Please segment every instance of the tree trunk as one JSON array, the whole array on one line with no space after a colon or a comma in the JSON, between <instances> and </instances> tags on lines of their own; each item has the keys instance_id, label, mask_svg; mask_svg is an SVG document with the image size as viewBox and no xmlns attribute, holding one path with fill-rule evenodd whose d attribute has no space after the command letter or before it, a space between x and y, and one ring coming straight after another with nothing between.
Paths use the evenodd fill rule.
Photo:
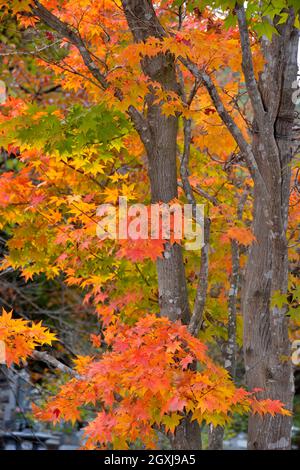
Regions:
<instances>
[{"instance_id":1,"label":"tree trunk","mask_svg":"<svg viewBox=\"0 0 300 470\"><path fill-rule=\"evenodd\" d=\"M174 436L171 437L171 441L172 449L177 450L199 450L202 448L200 427L197 421L195 420L191 422L188 418L182 420L180 424L176 428Z\"/></svg>"},{"instance_id":2,"label":"tree trunk","mask_svg":"<svg viewBox=\"0 0 300 470\"><path fill-rule=\"evenodd\" d=\"M266 219L260 189L256 183L254 191L254 233L256 240L250 251L245 277L245 288L243 305L244 325L244 354L248 389L260 388L264 391L258 394L261 397L281 400L290 410L292 406L293 390L293 382L288 333L288 324L285 309L271 308L271 295L276 291L286 292L288 271L287 270L287 246L284 234L279 237L274 238L272 228ZM278 415L274 417L266 414L263 418L253 414L249 419L248 442L250 449L288 449L290 446L291 418Z\"/></svg>"},{"instance_id":3,"label":"tree trunk","mask_svg":"<svg viewBox=\"0 0 300 470\"><path fill-rule=\"evenodd\" d=\"M148 104L147 121L152 139L150 148L147 153L148 159L148 169L150 181L152 203L159 202L163 202L167 203L178 196L177 170L176 163L178 119L173 116L167 117L162 115L160 106L153 104L154 96L148 96ZM168 317L174 321L179 319L184 323L188 323L190 315L185 273L181 246L176 244L172 245L166 244L165 250L163 258L158 258L157 263L158 282L159 292L159 302L161 314ZM165 63L169 64L165 68L165 72L160 74L160 81L166 87L172 86L173 90L177 88L174 60L172 56L161 56L155 59L162 63L160 70L162 71ZM144 68L149 69L148 63ZM172 72L173 76L172 81L170 76Z\"/></svg>"},{"instance_id":4,"label":"tree trunk","mask_svg":"<svg viewBox=\"0 0 300 470\"><path fill-rule=\"evenodd\" d=\"M148 159L148 170L150 181L152 202L168 202L178 196L177 170L176 163L178 118L174 116L165 117L162 113L160 104L154 103L156 97L150 86L149 94L146 99L147 111L144 120L144 125L137 128L146 150ZM181 246L166 244L164 255L157 263L160 314L166 316L173 321L179 320L187 324L190 317L190 312L182 250ZM127 21L136 42L145 41L148 37L153 36L160 38L167 35L156 17L151 0L123 0L122 4ZM142 61L143 72L153 80L159 82L164 89L179 92L179 87L177 82L174 58L172 54L166 53L151 57L144 57ZM201 449L201 436L199 424L186 418L181 422L171 440L174 449Z\"/></svg>"},{"instance_id":5,"label":"tree trunk","mask_svg":"<svg viewBox=\"0 0 300 470\"><path fill-rule=\"evenodd\" d=\"M224 345L225 347L225 358L224 365L234 382L236 378L237 344L237 304L240 281L240 250L238 241L234 240L231 240L231 261L232 271L230 279L230 289L228 295L228 319L227 332L228 336L227 341ZM224 427L218 425L214 427L211 423L208 430L208 450L223 450L224 431ZM249 189L246 187L238 203L237 216L237 220L242 220L244 207L248 197Z\"/></svg>"},{"instance_id":6,"label":"tree trunk","mask_svg":"<svg viewBox=\"0 0 300 470\"><path fill-rule=\"evenodd\" d=\"M264 69L257 82L253 61L247 18L243 2L236 2L234 10L237 18L240 35L244 79L253 112L253 124L249 130L253 133L252 145L245 139L242 132L231 115L227 110L209 73L199 67L188 58L182 56L178 58L196 78L204 84L219 115L239 147L254 182L254 233L256 240L251 247L247 264L243 294L244 334L244 352L247 382L250 389L261 387L266 397L283 401L290 410L292 406L293 383L286 309L272 306L272 298L276 290L286 294L288 277L288 253L286 235L287 228L290 184L290 162L294 152L292 145L292 133L295 105L292 100L293 92L292 84L297 78L297 57L299 38L299 32L295 28L295 13L293 8L289 8L285 24L281 23L279 17L274 18L273 25L277 30L270 40L264 36L261 41L265 62ZM261 418L251 417L249 421L249 449L286 449L290 447L291 429L291 418L280 416L273 417L267 415Z\"/></svg>"},{"instance_id":7,"label":"tree trunk","mask_svg":"<svg viewBox=\"0 0 300 470\"><path fill-rule=\"evenodd\" d=\"M272 204L267 204L261 182L254 178L254 196L253 229L256 240L251 247L246 268L243 298L244 332L244 354L247 382L249 389L260 388L264 390L258 393L259 397L280 400L291 410L294 391L287 314L286 307L280 308L272 305L272 297L276 291L286 294L288 282L288 250L286 236L291 175L290 164L293 153L292 142L292 131L295 105L292 101L292 83L297 77L297 60L298 34L294 29L288 37L274 35L272 42L265 45L264 51L267 61L265 73L261 76L259 86L268 113L275 113L274 124L272 128L268 125L254 134L252 148L260 167L260 171L269 193ZM273 417L269 414L262 417L254 415L249 418L248 441L248 449L290 449L292 417L277 415ZM277 110L273 108L270 80L277 80L276 75L272 76L274 70L282 70L282 86Z\"/></svg>"},{"instance_id":8,"label":"tree trunk","mask_svg":"<svg viewBox=\"0 0 300 470\"><path fill-rule=\"evenodd\" d=\"M214 426L210 423L208 430L208 450L223 450L224 431L224 427L220 426L221 425Z\"/></svg>"}]
</instances>

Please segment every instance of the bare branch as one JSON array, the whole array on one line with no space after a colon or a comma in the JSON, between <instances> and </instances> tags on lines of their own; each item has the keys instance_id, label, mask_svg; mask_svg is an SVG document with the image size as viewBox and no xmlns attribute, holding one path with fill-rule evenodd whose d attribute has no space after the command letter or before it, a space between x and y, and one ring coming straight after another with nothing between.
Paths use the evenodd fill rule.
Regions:
<instances>
[{"instance_id":1,"label":"bare branch","mask_svg":"<svg viewBox=\"0 0 300 470\"><path fill-rule=\"evenodd\" d=\"M45 8L38 0L34 0L34 5L32 8L32 12L46 24L51 28L57 32L61 37L69 40L79 51L85 64L94 77L101 85L103 89L106 89L108 85L106 79L92 59L91 55L88 50L85 44L79 35L67 24L62 21Z\"/></svg>"},{"instance_id":2,"label":"bare branch","mask_svg":"<svg viewBox=\"0 0 300 470\"><path fill-rule=\"evenodd\" d=\"M211 195L206 191L198 185L195 186L197 187L192 188L195 193L201 196L206 199L210 202L215 206L217 206L219 203L218 199L215 196Z\"/></svg>"},{"instance_id":3,"label":"bare branch","mask_svg":"<svg viewBox=\"0 0 300 470\"><path fill-rule=\"evenodd\" d=\"M183 189L185 193L189 203L193 205L193 216L196 217L196 209L195 211L196 201L193 192L192 188L189 181L189 172L188 167L190 154L191 132L191 126L192 122L191 119L185 119L185 117L183 121L184 123L184 145L183 152L180 163L180 174L182 182Z\"/></svg>"},{"instance_id":4,"label":"bare branch","mask_svg":"<svg viewBox=\"0 0 300 470\"><path fill-rule=\"evenodd\" d=\"M232 272L230 280L230 288L228 296L228 324L227 328L228 332L228 339L226 349L225 367L230 374L233 380L235 379L236 371L236 358L237 346L236 342L237 324L237 303L239 286L240 270L240 252L238 240L231 240L231 256ZM250 191L249 187L246 187L239 200L237 210L237 219L242 220L244 208Z\"/></svg>"},{"instance_id":5,"label":"bare branch","mask_svg":"<svg viewBox=\"0 0 300 470\"><path fill-rule=\"evenodd\" d=\"M256 161L250 144L245 139L241 131L234 120L226 109L218 92L210 76L204 71L199 69L190 59L179 56L179 59L186 67L190 71L194 77L198 78L198 80L203 82L221 119L235 140L246 162L252 178L257 180L261 183L263 188L264 188L266 201L270 204L270 196L265 182L261 174Z\"/></svg>"},{"instance_id":6,"label":"bare branch","mask_svg":"<svg viewBox=\"0 0 300 470\"><path fill-rule=\"evenodd\" d=\"M250 98L254 113L255 119L260 127L263 127L264 122L266 113L262 99L255 76L254 71L251 48L250 43L247 23L245 11L243 3L237 5L235 9L237 16L238 21L241 44L242 60L242 67L246 83L248 93Z\"/></svg>"},{"instance_id":7,"label":"bare branch","mask_svg":"<svg viewBox=\"0 0 300 470\"><path fill-rule=\"evenodd\" d=\"M209 218L205 216L204 225L204 245L201 250L201 265L200 269L197 289L195 301L193 312L190 321L188 329L192 335L197 336L200 330L203 319L203 315L206 302L207 295L208 281L209 257L209 250L210 228L211 222Z\"/></svg>"},{"instance_id":8,"label":"bare branch","mask_svg":"<svg viewBox=\"0 0 300 470\"><path fill-rule=\"evenodd\" d=\"M207 217L204 218L204 245L201 250L201 263L199 275L199 279L197 289L194 308L189 324L189 330L193 335L197 335L201 326L207 295L208 279L208 255L210 231L210 219ZM193 216L198 224L196 206L196 200L191 186L189 180L189 172L188 167L190 155L191 136L192 138L191 129L192 122L191 119L184 119L184 144L183 153L180 164L180 172L183 188L189 203L192 204L192 208Z\"/></svg>"},{"instance_id":9,"label":"bare branch","mask_svg":"<svg viewBox=\"0 0 300 470\"><path fill-rule=\"evenodd\" d=\"M151 147L150 148L151 142L151 136L147 120L144 118L143 114L139 111L133 106L129 106L128 111L127 111L133 122L136 130L140 136L141 139L145 147L146 151L150 151Z\"/></svg>"},{"instance_id":10,"label":"bare branch","mask_svg":"<svg viewBox=\"0 0 300 470\"><path fill-rule=\"evenodd\" d=\"M32 352L31 357L35 359L43 362L59 370L64 373L66 373L74 377L79 378L80 376L76 372L76 371L59 361L55 358L47 353L48 352L36 351L36 350Z\"/></svg>"},{"instance_id":11,"label":"bare branch","mask_svg":"<svg viewBox=\"0 0 300 470\"><path fill-rule=\"evenodd\" d=\"M45 45L39 48L35 48L35 50L33 51L19 51L17 50L4 52L0 52L0 56L8 56L19 55L17 56L26 55L31 55L35 56L37 54L54 46L60 43L62 41L59 39L50 44Z\"/></svg>"}]
</instances>

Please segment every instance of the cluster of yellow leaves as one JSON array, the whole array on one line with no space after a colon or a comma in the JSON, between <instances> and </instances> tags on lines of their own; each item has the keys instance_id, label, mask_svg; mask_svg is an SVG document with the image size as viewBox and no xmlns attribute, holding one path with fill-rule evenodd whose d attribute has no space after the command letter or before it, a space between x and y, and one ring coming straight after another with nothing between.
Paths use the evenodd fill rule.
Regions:
<instances>
[{"instance_id":1,"label":"cluster of yellow leaves","mask_svg":"<svg viewBox=\"0 0 300 470\"><path fill-rule=\"evenodd\" d=\"M47 345L51 345L56 339L55 334L51 333L48 328L42 327L41 322L35 323L22 319L16 319L12 318L12 311L6 312L3 308L0 318L0 339L4 344L4 358L7 365L9 366L13 363L18 364L26 359L38 346Z\"/></svg>"},{"instance_id":2,"label":"cluster of yellow leaves","mask_svg":"<svg viewBox=\"0 0 300 470\"><path fill-rule=\"evenodd\" d=\"M21 160L25 163L25 168L16 173L12 172L2 173L0 183L0 226L14 225L13 235L8 242L10 253L2 263L3 270L8 267L21 268L25 278L30 279L36 273L45 272L49 278L56 276L61 271L67 272L67 283L79 285L83 288L90 286L99 289L101 283L108 281L114 276L105 269L99 273L90 268L94 260L98 270L102 267L97 260L101 251L103 256L104 248L96 233L97 224L99 219L96 215L97 206L106 202L116 202L119 196L125 196L130 200L135 198L135 184L126 183L128 176L117 173L117 168L111 171L111 159L107 158L104 162L97 159L97 149L92 145L85 149L84 155L73 155L69 158L56 155L46 155L40 150L23 148ZM106 252L110 255L111 248L108 244ZM112 271L114 264L111 260L109 263ZM32 178L34 174L35 183Z\"/></svg>"}]
</instances>

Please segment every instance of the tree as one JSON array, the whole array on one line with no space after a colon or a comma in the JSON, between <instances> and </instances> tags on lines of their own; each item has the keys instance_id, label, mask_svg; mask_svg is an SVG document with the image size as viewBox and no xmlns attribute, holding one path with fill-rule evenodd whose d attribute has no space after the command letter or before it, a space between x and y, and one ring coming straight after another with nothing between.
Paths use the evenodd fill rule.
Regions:
<instances>
[{"instance_id":1,"label":"tree","mask_svg":"<svg viewBox=\"0 0 300 470\"><path fill-rule=\"evenodd\" d=\"M233 290L229 295L228 351L225 367L234 378L236 355L236 303L239 286L239 244L250 245L243 290L244 352L248 387L262 398L261 403L240 391L239 404L243 412L250 406L257 412L249 419L249 448L288 448L290 444L291 417L279 407L279 401L292 408L292 373L285 303L280 307L271 301L275 293L286 294L288 285L287 227L291 171L289 165L294 149L284 143L292 137L294 105L292 84L297 76L297 5L283 2L274 8L262 2L246 7L230 2L162 2L154 8L151 1L107 2L104 9L95 2L74 6L72 2L34 2L28 3L9 2L13 13L18 13L22 27L30 28L47 38L47 54L41 57L57 75L64 74L64 86L74 89L82 87L88 96L89 110L76 105L69 114L55 107L41 110L35 105L25 107L21 101L11 99L6 106L3 126L6 144L19 145L25 166L17 175L8 174L2 177L4 223L8 224L12 214L17 224L8 245L11 250L5 266L21 267L28 278L39 271L53 277L61 270L67 274L67 282L91 289L88 299L92 297L107 327L106 342L116 348L104 361L117 361L121 350L120 340L110 340L110 335L121 335L122 328L115 311L125 307L130 275L124 274L127 261L133 261L141 277L143 293L149 296L154 275L151 270L149 280L137 262L156 257L159 313L168 319L159 321L149 316L158 342L162 340L162 331L170 340L179 319L195 337L201 334L208 294L209 277L208 256L210 246L220 241L211 232L211 224L226 220L225 208L230 215L224 244L232 250L231 275ZM117 253L111 244L100 247L90 233L96 205L103 201L114 201L119 194L131 195L134 191L110 165L117 158L129 163L125 149L129 141L136 142L136 132L146 151L152 203L168 203L179 197L177 168L178 146L180 150L179 173L184 194L195 210L196 194L208 201L210 209L205 218L204 245L201 251L201 265L197 286L185 272L185 263L181 244L159 239L155 244L123 243ZM174 369L178 374L178 352L164 365L171 377L161 408L167 411L186 412L181 416L161 417L155 422L174 432L173 448L194 449L200 446L200 424L205 418L203 413L195 420L197 405L185 402L191 382L172 400L171 394ZM199 157L199 152L228 161L240 158L236 176L226 167L227 203L191 181L189 170L191 154ZM187 341L186 356L181 356L183 376L199 377L195 360L203 360L194 348L200 347L185 330L178 330L179 353ZM241 208L238 225L234 223L236 195L242 207L246 202L241 185L247 184L246 199L251 185L249 173L254 183L253 235L243 224ZM73 391L72 419L77 416L79 403L73 393L79 382L75 378L44 416L68 416L64 402L65 396ZM218 369L231 398L225 412L219 402L211 406L219 420L209 414L210 423L223 426L236 398L226 375ZM106 423L108 442L115 422L107 411L90 429L97 443L100 423ZM143 338L143 320L138 320L133 330L123 330L127 339ZM105 307L104 296L111 296L117 285L123 295L109 309ZM229 79L213 71L222 64L235 73ZM187 280L196 291L194 309L190 308ZM221 130L226 149L215 143L215 126ZM103 377L96 374L97 366L86 363L95 376L97 391ZM195 173L205 173L208 163L195 163ZM128 365L138 350L126 346ZM119 394L113 375L110 386L113 393ZM116 271L127 277L127 284L117 279ZM155 344L142 343L150 355ZM214 170L214 183L222 179L223 175ZM31 178L35 171L41 185L35 185ZM112 397L100 397L108 407ZM167 342L162 346L168 354L172 353ZM242 71L237 43L241 43ZM249 37L247 18L254 33ZM130 312L131 320L137 321L136 313ZM159 398L147 395L148 403ZM149 446L153 437L148 426ZM225 33L223 20L231 29ZM29 53L41 55L42 48ZM213 376L214 365L206 371ZM125 110L135 129L124 116ZM109 183L118 183L117 191ZM227 45L220 54L220 44ZM262 403L270 413L263 413ZM208 328L202 336L209 338ZM95 399L95 395L81 399ZM258 76L259 67L265 68ZM42 236L46 229L47 241Z\"/></svg>"},{"instance_id":2,"label":"tree","mask_svg":"<svg viewBox=\"0 0 300 470\"><path fill-rule=\"evenodd\" d=\"M243 298L244 330L244 351L247 380L250 387L257 386L274 398L280 398L291 407L293 395L293 380L291 363L283 358L290 357L290 349L285 305L280 308L276 305L271 306L271 297L274 292L286 293L288 284L288 255L286 238L291 175L290 165L295 151L292 141L295 104L292 99L293 90L292 85L297 77L297 56L299 35L295 27L295 11L291 8L284 13L284 22L278 15L278 11L266 12L267 24L272 27L275 33L271 38L263 37L261 41L266 64L263 72L257 82L254 71L245 10L242 5L236 5L235 10L239 27L242 50L242 65L247 89L253 110L252 137L251 148L246 142L222 105L217 92L209 77L203 77L211 97L223 121L234 137L248 165L254 181L254 222L253 227L256 243L252 244L247 265ZM289 448L291 423L289 418L279 418L259 420L253 416L249 424L249 447L258 449Z\"/></svg>"}]
</instances>

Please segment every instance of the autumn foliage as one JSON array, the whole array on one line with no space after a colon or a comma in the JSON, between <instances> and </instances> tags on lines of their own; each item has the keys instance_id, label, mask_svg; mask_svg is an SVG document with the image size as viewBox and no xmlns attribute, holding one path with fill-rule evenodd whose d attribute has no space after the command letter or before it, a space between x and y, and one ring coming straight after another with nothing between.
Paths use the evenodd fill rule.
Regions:
<instances>
[{"instance_id":1,"label":"autumn foliage","mask_svg":"<svg viewBox=\"0 0 300 470\"><path fill-rule=\"evenodd\" d=\"M288 414L280 402L272 400L259 400L254 396L259 390L251 392L235 387L226 370L213 363L207 354L206 348L200 341L189 334L185 326L173 323L166 319L150 315L137 321L133 326L116 323L106 329L104 339L108 350L102 354L97 353L94 357L80 356L74 361L77 377L72 379L62 386L56 397L52 399L42 408L33 407L35 415L39 419L55 423L62 419L73 423L81 418L81 411L85 405L92 405L98 410L96 416L85 429L86 440L85 448L90 449L112 447L116 449L126 449L137 441L148 448L155 448L157 441L157 430L173 433L185 415L191 419L216 425L225 425L233 413ZM18 363L28 357L37 346L51 343L56 337L39 324L30 326L23 320L12 319L11 314L3 311L0 321L0 339L5 342L7 349L7 364Z\"/></svg>"},{"instance_id":2,"label":"autumn foliage","mask_svg":"<svg viewBox=\"0 0 300 470\"><path fill-rule=\"evenodd\" d=\"M12 319L12 312L6 312L3 308L0 318L0 341L4 342L5 346L4 355L5 361L7 365L18 364L25 361L38 346L47 345L52 345L53 340L56 340L56 336L47 329L41 325L41 322L37 323L32 323L23 319Z\"/></svg>"},{"instance_id":3,"label":"autumn foliage","mask_svg":"<svg viewBox=\"0 0 300 470\"><path fill-rule=\"evenodd\" d=\"M230 333L228 312L234 299L234 331L235 351L242 346L242 318L239 301L240 280L235 274L244 270L249 246L257 242L251 228L253 180L243 157L200 78L184 65L187 58L214 80L225 108L241 131L241 138L250 146L249 124L253 110L246 96L235 12L228 14L227 19L213 10L221 2L214 2L202 11L190 1L184 29L178 28L177 1L155 2L155 10L166 32L158 37L149 35L142 40L132 39L121 2L89 0L4 2L0 0L3 16L16 22L18 32L32 34L38 43L35 48L26 50L20 61L13 55L4 58L4 70L13 69L22 86L15 90L8 77L8 98L1 104L0 125L1 144L8 158L16 160L16 167L2 172L0 179L0 228L7 233L7 250L1 264L1 270L14 269L27 281L43 276L50 280L62 275L65 284L81 291L84 303L93 309L99 324L98 333L91 333L92 355L79 355L74 361L72 373L55 396L39 406L33 405L35 417L45 422L83 421L87 407L93 411L85 430L84 449L127 449L131 446L150 448L158 446L159 432L172 436L180 423L187 420L224 427L236 415L291 415L291 411L279 400L267 397L264 389L248 390L235 384L233 375L217 351L220 346L225 350ZM211 223L206 252L185 252L182 258L186 275L189 299L195 299L199 290L199 257L209 253L209 272L204 273L205 306L196 332L182 322L160 316L160 293L155 266L157 259L164 261L165 246L185 245L174 238L140 239L102 240L97 236L98 208L102 203L117 207L120 195L132 203L143 202L149 211L152 202L145 151L150 152L143 128L149 108L154 115L158 108L167 123L178 118L178 171L181 177L172 200L205 204L205 219ZM33 323L3 311L0 321L0 340L5 343L7 365L22 365L39 346L50 346L57 336L39 323ZM265 20L257 17L254 5L248 16L255 18L249 45L253 58L253 73L257 79L265 63L258 41L263 33L270 38L273 34ZM178 91L163 85L159 74L150 77L145 64L156 57L170 57L176 64ZM296 241L299 228L299 191L296 184L291 190L291 205L288 233L290 242ZM59 87L59 92L39 94L30 89L34 74L38 91L51 84ZM187 124L191 129L188 155L189 171L183 172ZM286 305L287 296L278 291L277 304ZM296 294L299 281L292 273L290 280ZM291 243L290 260L297 258L296 246ZM299 166L291 169L294 178L298 178ZM300 323L295 314L293 336ZM225 10L231 11L233 2L226 2ZM16 52L14 43L8 53Z\"/></svg>"}]
</instances>

